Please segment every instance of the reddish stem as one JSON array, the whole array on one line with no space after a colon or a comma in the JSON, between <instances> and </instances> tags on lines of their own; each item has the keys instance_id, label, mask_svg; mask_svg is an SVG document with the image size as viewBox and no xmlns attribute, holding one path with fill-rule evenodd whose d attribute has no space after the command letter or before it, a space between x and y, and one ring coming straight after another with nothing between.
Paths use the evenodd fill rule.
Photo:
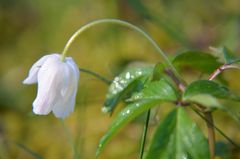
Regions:
<instances>
[{"instance_id":1,"label":"reddish stem","mask_svg":"<svg viewBox=\"0 0 240 159\"><path fill-rule=\"evenodd\" d=\"M215 139L214 122L213 117L211 112L207 112L205 111L205 107L198 104L197 105L197 106L204 115L208 122L205 123L207 123L208 131L208 139L210 155L211 159L214 159L215 155ZM240 69L240 65L238 64L224 64L214 71L210 76L208 80L210 81L214 80L217 76L223 72L224 70L233 68L238 69ZM184 92L186 86L178 79L170 69L165 69L165 73L173 80L178 87L181 92Z\"/></svg>"}]
</instances>

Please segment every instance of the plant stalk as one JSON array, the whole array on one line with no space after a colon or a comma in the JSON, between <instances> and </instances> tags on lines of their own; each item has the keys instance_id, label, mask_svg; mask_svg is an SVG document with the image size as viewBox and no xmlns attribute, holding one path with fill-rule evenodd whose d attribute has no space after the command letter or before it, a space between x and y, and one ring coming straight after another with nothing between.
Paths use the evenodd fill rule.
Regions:
<instances>
[{"instance_id":1,"label":"plant stalk","mask_svg":"<svg viewBox=\"0 0 240 159\"><path fill-rule=\"evenodd\" d=\"M221 73L225 70L228 69L240 69L240 65L238 64L225 64L221 66L212 73L209 78L210 81L213 80Z\"/></svg>"},{"instance_id":2,"label":"plant stalk","mask_svg":"<svg viewBox=\"0 0 240 159\"><path fill-rule=\"evenodd\" d=\"M81 68L79 68L79 72L80 71L93 76L103 82L108 85L110 85L112 81L106 78L99 74L87 69Z\"/></svg>"},{"instance_id":3,"label":"plant stalk","mask_svg":"<svg viewBox=\"0 0 240 159\"><path fill-rule=\"evenodd\" d=\"M208 140L210 153L211 159L214 159L215 155L215 139L214 122L213 117L211 112L204 112L205 111L201 108L202 110L205 118L207 119L206 122L208 129ZM208 80L211 81L213 80L220 74L225 70L230 69L240 69L240 65L238 64L224 64L221 66L213 72L210 76Z\"/></svg>"},{"instance_id":4,"label":"plant stalk","mask_svg":"<svg viewBox=\"0 0 240 159\"><path fill-rule=\"evenodd\" d=\"M143 157L145 146L146 140L148 129L149 122L150 118L151 110L150 108L147 112L147 116L145 122L144 128L143 131L141 144L140 151L139 159L143 159Z\"/></svg>"},{"instance_id":5,"label":"plant stalk","mask_svg":"<svg viewBox=\"0 0 240 159\"><path fill-rule=\"evenodd\" d=\"M214 122L213 117L211 112L204 112L204 114L205 118L209 121L207 122L206 120L206 122L208 129L208 141L210 153L210 158L213 159L215 158L215 135L214 126Z\"/></svg>"},{"instance_id":6,"label":"plant stalk","mask_svg":"<svg viewBox=\"0 0 240 159\"><path fill-rule=\"evenodd\" d=\"M192 110L198 114L201 118L207 122L208 122L208 124L212 125L218 133L224 137L225 139L229 141L229 143L230 143L234 146L240 150L240 146L229 138L226 134L222 133L224 132L222 131L212 123L210 121L209 122L207 118L205 118L205 116L200 113L199 110L193 107L191 107Z\"/></svg>"},{"instance_id":7,"label":"plant stalk","mask_svg":"<svg viewBox=\"0 0 240 159\"><path fill-rule=\"evenodd\" d=\"M208 121L208 122L206 120L206 122L208 129L208 138L209 148L211 159L214 159L215 153L215 139L214 122L211 112L205 112L205 107L200 105L196 105L200 108L201 112L203 112L204 116ZM184 92L186 86L185 85L185 84L180 81L170 69L164 69L165 73L171 78L178 87L181 92ZM209 80L213 80L219 73L220 72L218 71L222 69L218 69L209 77ZM209 123L210 121L211 123L210 125Z\"/></svg>"},{"instance_id":8,"label":"plant stalk","mask_svg":"<svg viewBox=\"0 0 240 159\"><path fill-rule=\"evenodd\" d=\"M89 23L79 28L70 38L66 44L62 52L61 60L64 61L67 53L71 45L76 39L80 34L92 27L99 24L105 23L116 24L127 27L139 33L149 41L153 46L159 54L160 54L164 61L164 64L170 68L179 79L183 79L181 77L175 68L171 63L167 56L165 54L155 41L144 31L138 27L128 22L122 20L116 19L100 19Z\"/></svg>"}]
</instances>

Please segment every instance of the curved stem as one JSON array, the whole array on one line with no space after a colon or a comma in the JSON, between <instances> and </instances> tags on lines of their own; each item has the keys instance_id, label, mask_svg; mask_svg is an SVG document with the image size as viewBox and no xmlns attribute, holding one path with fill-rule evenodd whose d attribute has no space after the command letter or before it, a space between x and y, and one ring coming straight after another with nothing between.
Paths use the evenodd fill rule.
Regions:
<instances>
[{"instance_id":1,"label":"curved stem","mask_svg":"<svg viewBox=\"0 0 240 159\"><path fill-rule=\"evenodd\" d=\"M207 124L208 130L208 139L209 147L211 158L212 159L214 159L215 153L215 136L214 125L213 127L214 123L213 117L211 112L204 112L204 115L207 120L208 120ZM213 72L210 76L208 80L210 81L214 80L217 76L223 72L224 70L229 69L235 68L236 69L240 69L240 65L236 64L225 64L221 66ZM211 124L208 123L210 122Z\"/></svg>"},{"instance_id":2,"label":"curved stem","mask_svg":"<svg viewBox=\"0 0 240 159\"><path fill-rule=\"evenodd\" d=\"M209 138L208 143L209 141L209 147L211 155L211 159L214 159L215 153L215 136L214 125L213 127L214 123L213 117L211 112L205 112L204 115L205 117L209 122L207 122L208 130L208 134ZM240 65L238 64L225 64L221 66L213 72L210 76L208 80L211 81L213 80L220 74L225 70L230 69L240 69ZM210 121L211 124L209 124Z\"/></svg>"},{"instance_id":3,"label":"curved stem","mask_svg":"<svg viewBox=\"0 0 240 159\"><path fill-rule=\"evenodd\" d=\"M209 80L213 80L214 79L221 73L225 70L228 69L240 69L240 65L238 64L225 64L221 66L217 69L210 75Z\"/></svg>"},{"instance_id":4,"label":"curved stem","mask_svg":"<svg viewBox=\"0 0 240 159\"><path fill-rule=\"evenodd\" d=\"M61 60L64 61L66 55L70 47L73 42L81 33L94 26L100 24L105 23L109 23L121 25L127 27L136 31L145 37L154 47L157 51L162 57L164 59L164 63L171 68L174 73L180 80L181 78L181 77L169 60L165 54L157 44L148 34L138 27L132 24L122 20L116 19L101 19L89 23L83 26L74 33L68 41L64 48L62 53Z\"/></svg>"},{"instance_id":5,"label":"curved stem","mask_svg":"<svg viewBox=\"0 0 240 159\"><path fill-rule=\"evenodd\" d=\"M208 139L209 147L211 158L212 159L214 159L215 155L215 135L214 126L214 122L212 114L212 112L204 112L204 110L203 109L204 115L204 117L207 119L206 124L207 122L208 132ZM220 74L225 70L230 69L240 69L240 65L238 64L224 64L221 66L213 72L210 76L208 80L211 81L213 80Z\"/></svg>"}]
</instances>

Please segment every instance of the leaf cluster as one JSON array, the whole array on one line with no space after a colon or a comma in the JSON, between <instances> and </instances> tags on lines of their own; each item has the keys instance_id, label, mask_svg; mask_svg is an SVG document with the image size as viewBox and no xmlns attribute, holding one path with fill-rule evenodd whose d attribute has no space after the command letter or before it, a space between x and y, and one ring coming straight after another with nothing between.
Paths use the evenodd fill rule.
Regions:
<instances>
[{"instance_id":1,"label":"leaf cluster","mask_svg":"<svg viewBox=\"0 0 240 159\"><path fill-rule=\"evenodd\" d=\"M206 138L198 127L195 121L191 119L185 109L188 106L199 106L210 112L219 109L229 112L230 116L240 121L239 108L226 106L227 101L240 102L240 96L233 92L219 80L216 82L209 79L199 79L186 85L184 90L179 89L178 83L174 74L170 75L166 73L168 69L160 63L159 63L154 66L129 68L115 78L110 85L102 111L105 112L113 113L114 109L122 100L126 105L116 116L105 135L101 138L97 152L97 156L101 153L103 149L113 136L119 132L124 126L143 113L156 106L160 106L167 102L175 106L170 113L166 116L164 120L159 123L154 136L145 157L147 159L184 158L195 159L210 158L209 150ZM218 49L218 56L212 54L199 51L184 51L177 55L172 61L173 65L180 71L186 67L197 70L204 74L208 75L217 71L222 71L232 65L238 65L240 58L235 56L227 48L223 47L224 48ZM221 55L224 61L219 60ZM220 68L224 68L221 70L217 70Z\"/></svg>"}]
</instances>

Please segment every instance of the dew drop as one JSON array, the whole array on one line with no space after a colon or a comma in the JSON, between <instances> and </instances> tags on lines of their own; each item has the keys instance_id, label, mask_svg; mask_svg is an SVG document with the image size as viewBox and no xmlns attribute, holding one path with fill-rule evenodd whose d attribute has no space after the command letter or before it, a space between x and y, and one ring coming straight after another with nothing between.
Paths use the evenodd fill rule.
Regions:
<instances>
[{"instance_id":1,"label":"dew drop","mask_svg":"<svg viewBox=\"0 0 240 159\"><path fill-rule=\"evenodd\" d=\"M135 95L135 99L139 99L141 97L139 95Z\"/></svg>"},{"instance_id":2,"label":"dew drop","mask_svg":"<svg viewBox=\"0 0 240 159\"><path fill-rule=\"evenodd\" d=\"M98 147L100 148L104 145L101 144L99 144Z\"/></svg>"},{"instance_id":3,"label":"dew drop","mask_svg":"<svg viewBox=\"0 0 240 159\"><path fill-rule=\"evenodd\" d=\"M109 112L109 108L105 107L102 107L101 111L104 113L105 113Z\"/></svg>"},{"instance_id":4,"label":"dew drop","mask_svg":"<svg viewBox=\"0 0 240 159\"><path fill-rule=\"evenodd\" d=\"M122 84L126 83L126 81L122 80L119 82Z\"/></svg>"},{"instance_id":5,"label":"dew drop","mask_svg":"<svg viewBox=\"0 0 240 159\"><path fill-rule=\"evenodd\" d=\"M119 77L115 77L114 81L116 82L120 80L120 78Z\"/></svg>"},{"instance_id":6,"label":"dew drop","mask_svg":"<svg viewBox=\"0 0 240 159\"><path fill-rule=\"evenodd\" d=\"M127 72L125 77L126 79L130 79L131 76L129 72Z\"/></svg>"}]
</instances>

